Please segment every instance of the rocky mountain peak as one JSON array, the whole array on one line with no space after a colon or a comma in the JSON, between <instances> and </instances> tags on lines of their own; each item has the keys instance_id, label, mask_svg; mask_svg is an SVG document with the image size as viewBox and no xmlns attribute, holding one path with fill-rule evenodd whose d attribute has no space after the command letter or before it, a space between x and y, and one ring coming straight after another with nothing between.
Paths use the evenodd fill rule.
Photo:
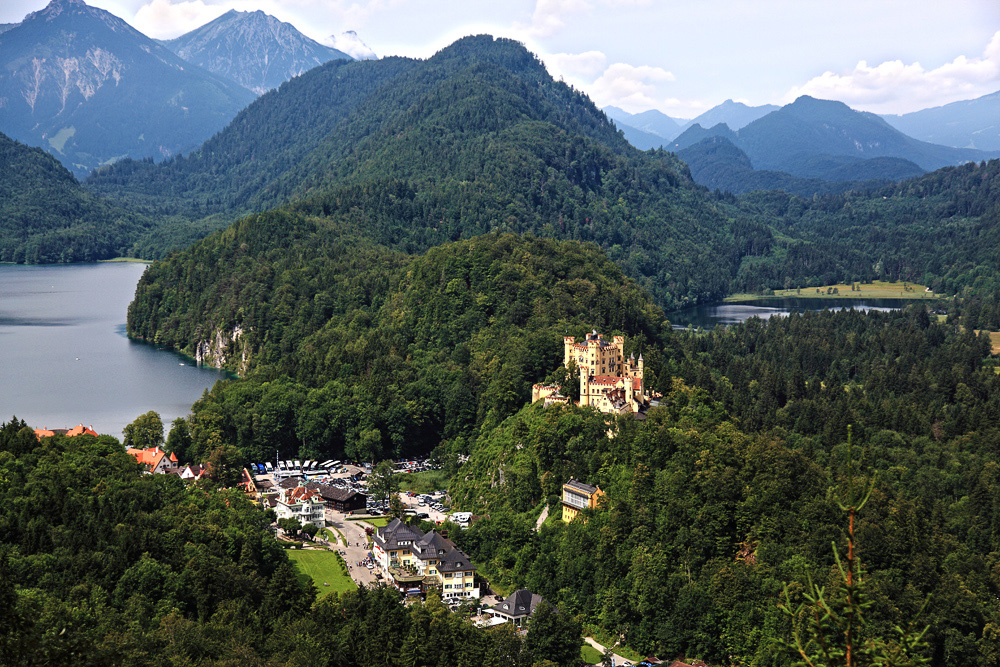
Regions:
<instances>
[{"instance_id":1,"label":"rocky mountain peak","mask_svg":"<svg viewBox=\"0 0 1000 667\"><path fill-rule=\"evenodd\" d=\"M260 94L277 87L285 81L325 62L335 59L352 59L348 54L321 44L304 35L293 26L259 10L248 12L232 10L214 20L173 40L162 43L181 57L214 73L228 78Z\"/></svg>"}]
</instances>

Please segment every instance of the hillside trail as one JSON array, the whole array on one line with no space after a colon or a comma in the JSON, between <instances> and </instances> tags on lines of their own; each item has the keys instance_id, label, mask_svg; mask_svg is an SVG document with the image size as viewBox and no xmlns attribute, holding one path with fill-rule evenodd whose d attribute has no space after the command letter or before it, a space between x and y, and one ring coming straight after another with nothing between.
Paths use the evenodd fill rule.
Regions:
<instances>
[{"instance_id":1,"label":"hillside trail","mask_svg":"<svg viewBox=\"0 0 1000 667\"><path fill-rule=\"evenodd\" d=\"M535 525L535 530L537 533L541 526L548 516L548 506L546 506L538 518Z\"/></svg>"}]
</instances>

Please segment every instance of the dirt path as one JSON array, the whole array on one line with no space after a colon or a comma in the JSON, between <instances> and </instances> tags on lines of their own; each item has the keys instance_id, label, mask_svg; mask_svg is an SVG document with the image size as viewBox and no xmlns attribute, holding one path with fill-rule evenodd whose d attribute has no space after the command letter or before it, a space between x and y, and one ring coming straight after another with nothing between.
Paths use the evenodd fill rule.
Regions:
<instances>
[{"instance_id":1,"label":"dirt path","mask_svg":"<svg viewBox=\"0 0 1000 667\"><path fill-rule=\"evenodd\" d=\"M546 505L536 522L535 531L539 531L541 526L548 516L549 511L548 510L548 506Z\"/></svg>"}]
</instances>

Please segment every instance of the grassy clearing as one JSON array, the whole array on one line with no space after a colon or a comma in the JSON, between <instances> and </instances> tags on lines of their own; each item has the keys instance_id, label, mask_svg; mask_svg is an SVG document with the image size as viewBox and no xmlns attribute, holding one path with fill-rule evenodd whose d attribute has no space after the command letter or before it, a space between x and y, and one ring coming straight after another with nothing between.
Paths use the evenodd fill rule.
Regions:
<instances>
[{"instance_id":1,"label":"grassy clearing","mask_svg":"<svg viewBox=\"0 0 1000 667\"><path fill-rule=\"evenodd\" d=\"M350 521L362 521L376 528L383 527L387 525L390 519L388 517L366 518L362 518L348 517L347 520Z\"/></svg>"},{"instance_id":2,"label":"grassy clearing","mask_svg":"<svg viewBox=\"0 0 1000 667\"><path fill-rule=\"evenodd\" d=\"M309 550L288 550L288 555L297 568L299 580L303 582L310 580L315 584L320 596L333 592L344 592L357 589L357 585L352 580L340 555L331 551Z\"/></svg>"},{"instance_id":3,"label":"grassy clearing","mask_svg":"<svg viewBox=\"0 0 1000 667\"><path fill-rule=\"evenodd\" d=\"M153 261L138 258L126 257L119 257L115 258L106 260L98 260L99 263L130 263L151 264Z\"/></svg>"},{"instance_id":4,"label":"grassy clearing","mask_svg":"<svg viewBox=\"0 0 1000 667\"><path fill-rule=\"evenodd\" d=\"M622 644L614 645L618 638L612 636L595 626L585 625L584 630L587 635L592 637L601 645L607 647L613 647L612 652L626 658L633 662L637 662L643 660L646 656Z\"/></svg>"},{"instance_id":5,"label":"grassy clearing","mask_svg":"<svg viewBox=\"0 0 1000 667\"><path fill-rule=\"evenodd\" d=\"M986 331L989 336L992 348L991 353L995 355L1000 354L1000 332ZM982 333L982 330L976 330L975 332L978 336L978 334Z\"/></svg>"},{"instance_id":6,"label":"grassy clearing","mask_svg":"<svg viewBox=\"0 0 1000 667\"><path fill-rule=\"evenodd\" d=\"M735 294L726 298L725 302L734 302L761 299L780 298L830 298L853 299L884 299L917 300L942 298L942 296L928 291L926 286L915 283L876 281L872 283L853 283L854 289L850 283L830 285L820 287L782 290L775 290L773 296L765 296L750 294Z\"/></svg>"},{"instance_id":7,"label":"grassy clearing","mask_svg":"<svg viewBox=\"0 0 1000 667\"><path fill-rule=\"evenodd\" d=\"M322 534L330 541L335 544L342 541L345 547L349 544L346 538L336 527L328 528L323 528Z\"/></svg>"},{"instance_id":8,"label":"grassy clearing","mask_svg":"<svg viewBox=\"0 0 1000 667\"><path fill-rule=\"evenodd\" d=\"M405 473L398 476L401 491L412 491L416 493L428 493L433 491L447 489L451 478L442 470L430 470L413 473Z\"/></svg>"},{"instance_id":9,"label":"grassy clearing","mask_svg":"<svg viewBox=\"0 0 1000 667\"><path fill-rule=\"evenodd\" d=\"M593 647L585 643L581 650L581 660L587 664L600 664L603 659L603 655Z\"/></svg>"}]
</instances>

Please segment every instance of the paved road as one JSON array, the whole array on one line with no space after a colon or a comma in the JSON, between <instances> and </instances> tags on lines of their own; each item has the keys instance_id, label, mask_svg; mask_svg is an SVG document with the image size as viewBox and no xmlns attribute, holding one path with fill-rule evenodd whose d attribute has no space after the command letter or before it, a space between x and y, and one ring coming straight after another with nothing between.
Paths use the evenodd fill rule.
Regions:
<instances>
[{"instance_id":1,"label":"paved road","mask_svg":"<svg viewBox=\"0 0 1000 667\"><path fill-rule=\"evenodd\" d=\"M615 667L634 665L633 661L619 655L613 653L612 655ZM585 641L603 654L606 648L591 637L585 637Z\"/></svg>"},{"instance_id":2,"label":"paved road","mask_svg":"<svg viewBox=\"0 0 1000 667\"><path fill-rule=\"evenodd\" d=\"M379 580L374 576L375 570L369 570L365 567L356 564L365 559L370 550L369 545L370 541L365 532L365 523L360 521L347 521L343 513L327 510L326 517L328 526L337 528L349 542L348 546L344 547L342 541L335 549L341 552L346 552L344 558L348 565L350 574L356 583L371 586L375 585Z\"/></svg>"}]
</instances>

